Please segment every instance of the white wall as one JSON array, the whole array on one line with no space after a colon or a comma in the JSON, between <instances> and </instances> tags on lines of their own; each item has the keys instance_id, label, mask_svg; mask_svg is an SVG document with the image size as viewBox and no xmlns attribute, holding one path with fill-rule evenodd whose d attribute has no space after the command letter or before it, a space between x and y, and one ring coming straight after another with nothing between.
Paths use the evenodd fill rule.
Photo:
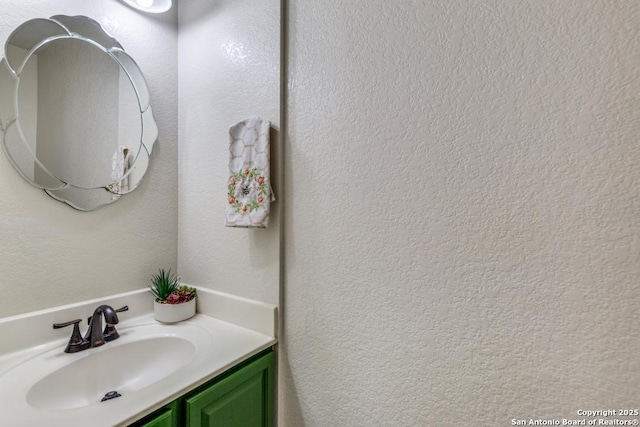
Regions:
<instances>
[{"instance_id":1,"label":"white wall","mask_svg":"<svg viewBox=\"0 0 640 427\"><path fill-rule=\"evenodd\" d=\"M0 40L4 41L13 29L23 22L36 17L47 17L58 14L85 15L97 20L117 39L138 63L149 83L155 116L159 129L159 139L152 156L150 170L139 188L111 205L94 212L78 212L25 182L13 169L4 155L0 156L0 260L0 288L5 297L0 300L0 317L6 316L140 288L146 286L150 277L160 267L175 267L177 262L177 32L175 12L158 17L141 14L114 0L60 0L53 2L42 0L3 0L2 5L2 23L0 27Z\"/></svg>"},{"instance_id":2,"label":"white wall","mask_svg":"<svg viewBox=\"0 0 640 427\"><path fill-rule=\"evenodd\" d=\"M278 304L280 253L279 202L273 203L268 229L238 229L225 227L225 212L227 205L226 187L228 180L229 144L228 127L253 115L269 120L275 128L279 128L280 98L280 0L226 0L222 1L190 0L179 3L179 233L178 241L179 270L184 282L209 287L217 290L272 303ZM280 198L278 175L278 131L271 132L272 176L276 197Z\"/></svg>"},{"instance_id":3,"label":"white wall","mask_svg":"<svg viewBox=\"0 0 640 427\"><path fill-rule=\"evenodd\" d=\"M576 410L636 407L640 393L640 287L640 211L638 183L640 179L640 112L637 95L640 91L640 9L636 1L481 0L369 1L289 0L288 138L285 147L286 237L285 329L280 390L280 417L282 426L506 426L515 418L577 418Z\"/></svg>"}]
</instances>

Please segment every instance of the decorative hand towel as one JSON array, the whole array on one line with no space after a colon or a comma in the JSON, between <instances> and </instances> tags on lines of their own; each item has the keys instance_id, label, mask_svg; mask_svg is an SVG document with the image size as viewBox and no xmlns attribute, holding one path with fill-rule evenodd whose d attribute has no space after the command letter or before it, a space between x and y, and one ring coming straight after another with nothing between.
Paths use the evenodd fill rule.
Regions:
<instances>
[{"instance_id":1,"label":"decorative hand towel","mask_svg":"<svg viewBox=\"0 0 640 427\"><path fill-rule=\"evenodd\" d=\"M270 183L270 147L269 138L270 122L257 117L253 117L240 122L229 128L230 140L230 152L228 190L227 196L226 227L250 227L263 228L267 227L269 220L270 202L275 200Z\"/></svg>"}]
</instances>

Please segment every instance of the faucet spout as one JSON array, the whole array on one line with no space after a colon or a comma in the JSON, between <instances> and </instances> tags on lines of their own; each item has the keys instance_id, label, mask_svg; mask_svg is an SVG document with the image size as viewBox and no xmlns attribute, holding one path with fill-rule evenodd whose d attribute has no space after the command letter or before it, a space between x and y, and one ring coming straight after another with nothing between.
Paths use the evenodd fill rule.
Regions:
<instances>
[{"instance_id":1,"label":"faucet spout","mask_svg":"<svg viewBox=\"0 0 640 427\"><path fill-rule=\"evenodd\" d=\"M97 347L102 345L105 343L105 339L102 328L102 316L104 315L107 325L115 325L119 323L119 320L115 310L111 306L105 305L101 305L95 309L90 321L89 329L87 331L85 338L90 343L90 347Z\"/></svg>"}]
</instances>

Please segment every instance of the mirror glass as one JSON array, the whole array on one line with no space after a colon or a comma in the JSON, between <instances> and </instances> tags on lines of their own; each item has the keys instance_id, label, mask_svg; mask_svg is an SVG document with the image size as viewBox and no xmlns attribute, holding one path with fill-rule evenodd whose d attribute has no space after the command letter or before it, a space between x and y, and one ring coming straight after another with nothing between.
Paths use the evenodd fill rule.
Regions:
<instances>
[{"instance_id":1,"label":"mirror glass","mask_svg":"<svg viewBox=\"0 0 640 427\"><path fill-rule=\"evenodd\" d=\"M5 57L0 65L0 126L4 150L16 170L28 181L55 198L81 210L92 210L115 201L138 186L148 167L151 150L157 136L157 129L149 103L149 92L143 76L134 60L123 50L119 43L105 32L98 23L86 17L55 16L50 19L34 19L23 24L10 35L5 46Z\"/></svg>"}]
</instances>

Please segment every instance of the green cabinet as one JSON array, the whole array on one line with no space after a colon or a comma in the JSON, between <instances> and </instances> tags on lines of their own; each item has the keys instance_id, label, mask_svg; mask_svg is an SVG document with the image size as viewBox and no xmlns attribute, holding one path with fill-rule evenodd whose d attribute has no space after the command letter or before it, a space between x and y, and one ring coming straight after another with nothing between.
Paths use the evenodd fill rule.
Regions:
<instances>
[{"instance_id":1,"label":"green cabinet","mask_svg":"<svg viewBox=\"0 0 640 427\"><path fill-rule=\"evenodd\" d=\"M131 427L274 427L274 354L272 350L268 350L240 364L130 426Z\"/></svg>"},{"instance_id":2,"label":"green cabinet","mask_svg":"<svg viewBox=\"0 0 640 427\"><path fill-rule=\"evenodd\" d=\"M133 426L148 427L175 427L175 424L173 423L172 410L164 410L158 414L154 413L152 418L141 423L137 423Z\"/></svg>"},{"instance_id":3,"label":"green cabinet","mask_svg":"<svg viewBox=\"0 0 640 427\"><path fill-rule=\"evenodd\" d=\"M166 405L162 408L155 412L129 426L130 427L178 427L182 425L180 422L180 398Z\"/></svg>"},{"instance_id":4,"label":"green cabinet","mask_svg":"<svg viewBox=\"0 0 640 427\"><path fill-rule=\"evenodd\" d=\"M171 410L166 412L160 415L153 420L145 424L146 427L173 427Z\"/></svg>"},{"instance_id":5,"label":"green cabinet","mask_svg":"<svg viewBox=\"0 0 640 427\"><path fill-rule=\"evenodd\" d=\"M273 351L259 359L211 385L186 399L186 426L193 427L273 427L273 420L274 395L273 390L274 377L273 370Z\"/></svg>"}]
</instances>

